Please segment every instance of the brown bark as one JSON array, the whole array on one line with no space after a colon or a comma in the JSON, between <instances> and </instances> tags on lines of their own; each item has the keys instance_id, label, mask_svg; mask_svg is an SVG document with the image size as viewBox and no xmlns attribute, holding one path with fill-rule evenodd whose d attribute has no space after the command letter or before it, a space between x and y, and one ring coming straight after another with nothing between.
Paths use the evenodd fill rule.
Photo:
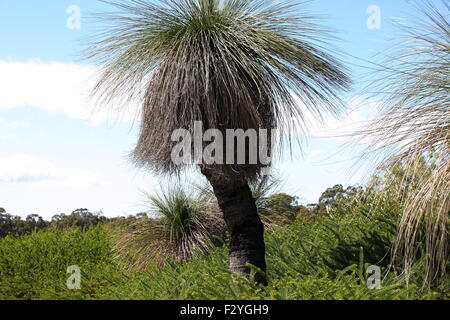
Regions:
<instances>
[{"instance_id":1,"label":"brown bark","mask_svg":"<svg viewBox=\"0 0 450 320\"><path fill-rule=\"evenodd\" d=\"M224 176L203 167L201 171L211 183L220 208L221 208L230 236L229 263L229 267L232 272L248 277L251 269L246 266L249 263L266 272L264 232L264 228L257 212L256 204L247 181L238 181L235 177L228 179ZM265 276L258 273L255 276L255 280L260 283L266 284Z\"/></svg>"}]
</instances>

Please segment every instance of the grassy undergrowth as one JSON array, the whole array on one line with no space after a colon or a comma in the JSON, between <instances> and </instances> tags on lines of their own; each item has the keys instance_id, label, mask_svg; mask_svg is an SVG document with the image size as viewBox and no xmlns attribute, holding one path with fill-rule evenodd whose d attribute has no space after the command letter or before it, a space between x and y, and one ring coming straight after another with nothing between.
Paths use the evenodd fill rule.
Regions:
<instances>
[{"instance_id":1,"label":"grassy undergrowth","mask_svg":"<svg viewBox=\"0 0 450 320\"><path fill-rule=\"evenodd\" d=\"M128 262L116 258L112 250L113 228L101 224L84 232L78 229L42 231L18 237L7 237L0 240L0 299L7 299L449 299L448 282L434 288L422 288L423 266L420 255L414 267L415 273L407 287L402 277L391 268L387 273L390 259L389 252L395 233L396 220L388 213L370 214L361 207L357 213L342 214L337 210L334 216L320 217L313 219L299 218L296 222L266 235L269 286L263 287L255 284L250 280L231 276L227 269L227 247L215 248L210 255L202 255L183 263L166 259L164 267L151 265L144 270L124 269ZM66 288L67 266L78 265L82 269L81 290L70 290ZM368 289L366 267L375 264L381 268L383 276L380 289Z\"/></svg>"}]
</instances>

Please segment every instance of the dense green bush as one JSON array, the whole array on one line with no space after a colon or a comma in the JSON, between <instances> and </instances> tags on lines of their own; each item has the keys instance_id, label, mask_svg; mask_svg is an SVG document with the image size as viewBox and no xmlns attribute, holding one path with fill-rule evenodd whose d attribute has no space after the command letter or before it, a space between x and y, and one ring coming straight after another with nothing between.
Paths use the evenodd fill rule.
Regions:
<instances>
[{"instance_id":1,"label":"dense green bush","mask_svg":"<svg viewBox=\"0 0 450 320\"><path fill-rule=\"evenodd\" d=\"M314 221L299 220L292 225L267 234L266 239L267 246L269 286L265 287L254 284L251 280L240 278L233 279L226 266L227 248L219 248L210 255L193 260L183 264L170 261L162 268L150 268L144 272L137 273L126 282L118 283L105 292L104 298L137 299L427 299L448 297L442 288L434 291L419 287L420 279L406 287L404 279L392 271L388 274L389 252L391 243L395 233L395 227L393 215L386 217L387 212L383 212L376 216L361 212L355 212L334 217L321 217ZM366 269L371 265L376 265L382 268L384 278L381 289L368 289ZM420 275L420 262L415 268Z\"/></svg>"},{"instance_id":2,"label":"dense green bush","mask_svg":"<svg viewBox=\"0 0 450 320\"><path fill-rule=\"evenodd\" d=\"M198 257L182 262L167 259L164 267L151 265L144 270L126 270L122 267L128 263L114 257L111 248L111 236L115 230L103 224L85 232L77 228L66 231L56 229L24 236L0 238L0 298L27 299L255 299L450 299L448 282L432 288L422 288L424 269L423 257L419 255L413 268L414 272L407 287L401 271L401 265L390 266L390 248L395 235L400 207L393 204L372 208L372 201L352 200L343 200L328 216L321 215L314 219L306 219L300 216L293 224L282 227L266 234L269 285L265 287L257 285L250 280L232 276L227 269L227 247L216 248L208 255L200 253ZM65 287L68 276L66 270L68 265L79 265L82 270L81 290L69 290ZM377 265L382 269L383 277L381 289L369 289L366 284L367 278L366 270L369 265Z\"/></svg>"},{"instance_id":3,"label":"dense green bush","mask_svg":"<svg viewBox=\"0 0 450 320\"><path fill-rule=\"evenodd\" d=\"M56 228L46 231L41 231L21 236L8 236L0 240L0 299L29 299L62 298L78 298L87 299L96 297L96 292L107 284L108 279L118 274L118 270L112 262L109 237L103 228L99 226L84 232L78 228L64 231ZM67 272L67 268L75 264L81 268L82 276L82 285L80 291L72 291L67 289L66 282L70 275Z\"/></svg>"}]
</instances>

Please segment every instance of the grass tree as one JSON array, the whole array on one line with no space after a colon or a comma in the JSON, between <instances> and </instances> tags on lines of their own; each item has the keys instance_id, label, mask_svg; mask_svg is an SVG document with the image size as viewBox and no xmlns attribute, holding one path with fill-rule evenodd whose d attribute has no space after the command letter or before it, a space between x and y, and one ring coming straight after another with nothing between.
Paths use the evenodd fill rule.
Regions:
<instances>
[{"instance_id":1,"label":"grass tree","mask_svg":"<svg viewBox=\"0 0 450 320\"><path fill-rule=\"evenodd\" d=\"M163 174L176 174L190 166L173 162L172 151L177 142L171 139L174 131L182 128L193 134L195 121L202 121L203 130L216 129L223 133L228 129L280 130L284 136L290 136L294 129L304 129L305 110L320 119L324 112L336 114L343 105L337 93L348 88L350 81L342 64L326 48L331 36L330 31L318 25L315 16L310 14L303 3L257 0L128 0L124 1L105 1L118 10L101 16L105 28L88 51L88 56L103 67L93 94L102 102L110 102L117 97L126 102L136 98L141 102L140 135L132 157L137 164ZM257 164L215 163L193 163L211 183L231 236L229 259L230 270L246 276L250 273L247 263L266 271L263 227L248 183L259 178L263 164L258 157ZM273 145L264 145L271 156L273 152ZM236 159L235 148L226 152ZM281 143L286 139L279 138L276 142ZM256 279L263 282L263 277Z\"/></svg>"},{"instance_id":2,"label":"grass tree","mask_svg":"<svg viewBox=\"0 0 450 320\"><path fill-rule=\"evenodd\" d=\"M367 141L372 141L371 149L384 156L383 167L399 163L404 168L403 179L403 186L397 189L399 196L406 202L393 254L403 259L406 275L410 275L412 265L418 252L418 240L424 238L427 261L427 269L426 280L432 281L446 276L448 268L448 228L450 205L450 41L449 3L442 1L439 5L424 0L417 8L421 17L401 28L403 33L403 42L398 39L386 63L377 72L376 79L372 84L372 90L378 98L382 95L380 113L371 126L364 128L361 136ZM423 170L423 159L427 159L430 170ZM411 188L410 177L415 177L416 186Z\"/></svg>"},{"instance_id":3,"label":"grass tree","mask_svg":"<svg viewBox=\"0 0 450 320\"><path fill-rule=\"evenodd\" d=\"M129 267L143 268L155 263L162 263L167 256L182 261L194 257L200 252L207 253L215 246L222 245L226 235L226 228L217 206L210 198L206 199L202 194L189 193L180 186L176 185L171 187L163 188L158 195L145 195L149 203L149 216L145 216L121 225L117 233L118 237L114 248L119 257L131 259Z\"/></svg>"}]
</instances>

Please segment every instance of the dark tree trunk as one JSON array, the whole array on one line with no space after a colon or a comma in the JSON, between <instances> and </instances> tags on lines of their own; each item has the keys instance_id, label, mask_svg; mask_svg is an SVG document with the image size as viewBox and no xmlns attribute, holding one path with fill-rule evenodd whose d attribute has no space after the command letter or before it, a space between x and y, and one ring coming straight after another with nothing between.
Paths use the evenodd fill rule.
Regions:
<instances>
[{"instance_id":1,"label":"dark tree trunk","mask_svg":"<svg viewBox=\"0 0 450 320\"><path fill-rule=\"evenodd\" d=\"M256 205L249 186L246 181L236 181L236 179L228 179L222 175L216 173L202 167L202 172L212 185L214 193L218 201L219 206L223 213L224 219L230 234L229 268L233 272L248 277L250 274L250 270L245 264L249 263L266 272L264 232L264 228L257 212ZM258 273L254 277L258 283L267 284L265 276Z\"/></svg>"}]
</instances>

